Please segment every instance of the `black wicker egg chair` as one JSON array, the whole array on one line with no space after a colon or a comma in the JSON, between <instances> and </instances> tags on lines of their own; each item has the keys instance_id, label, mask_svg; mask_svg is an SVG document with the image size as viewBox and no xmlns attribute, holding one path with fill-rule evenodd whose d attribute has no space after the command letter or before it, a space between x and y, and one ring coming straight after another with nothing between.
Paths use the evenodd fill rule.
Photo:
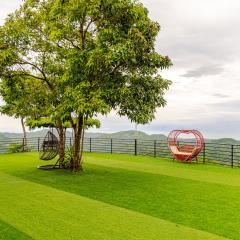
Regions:
<instances>
[{"instance_id":1,"label":"black wicker egg chair","mask_svg":"<svg viewBox=\"0 0 240 240\"><path fill-rule=\"evenodd\" d=\"M59 141L57 137L50 131L48 131L43 141L39 152L39 156L40 160L47 161L53 160L58 154L59 152ZM60 169L58 164L59 160L53 165L50 165L40 166L37 168L44 170Z\"/></svg>"}]
</instances>

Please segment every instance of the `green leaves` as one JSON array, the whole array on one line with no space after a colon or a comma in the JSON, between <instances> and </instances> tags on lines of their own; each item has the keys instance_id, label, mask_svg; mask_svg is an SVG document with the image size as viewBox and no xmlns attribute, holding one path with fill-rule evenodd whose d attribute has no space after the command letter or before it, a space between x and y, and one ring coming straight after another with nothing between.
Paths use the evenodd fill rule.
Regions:
<instances>
[{"instance_id":1,"label":"green leaves","mask_svg":"<svg viewBox=\"0 0 240 240\"><path fill-rule=\"evenodd\" d=\"M145 124L153 120L155 112L157 107L165 107L166 103L164 96L165 91L168 90L169 86L171 82L162 78L161 76L152 77L148 76L139 76L135 75L130 78L128 84L123 88L119 94L120 96L120 100L119 104L120 106L118 111L121 116L127 116L133 122L140 124Z\"/></svg>"},{"instance_id":2,"label":"green leaves","mask_svg":"<svg viewBox=\"0 0 240 240\"><path fill-rule=\"evenodd\" d=\"M53 118L40 118L38 119L28 118L25 123L26 123L26 125L32 129L41 128L41 127L45 127L50 128L48 127L57 128L59 127L57 122L53 120L55 119ZM93 127L100 128L101 124L99 120L97 119L89 118L85 120L84 124L84 128L87 129L91 127ZM63 127L67 128L71 128L71 124L70 121L66 121L68 120L64 121L63 122ZM76 124L77 119L74 119L73 120Z\"/></svg>"},{"instance_id":3,"label":"green leaves","mask_svg":"<svg viewBox=\"0 0 240 240\"><path fill-rule=\"evenodd\" d=\"M107 114L113 109L117 109L118 113L127 117L132 121L143 124L153 120L156 107L164 107L166 103L164 96L165 91L170 87L170 82L157 75L160 69L165 69L171 66L170 59L161 55L154 50L155 39L160 29L160 25L149 18L147 9L140 3L134 0L70 0L66 1L58 0L35 1L31 0L25 0L21 8L11 15L7 20L4 26L0 28L0 62L1 94L5 101L4 112L8 114L23 115L32 118L41 119L47 117L54 121L65 123L78 116L83 116L87 119L100 114Z\"/></svg>"}]
</instances>

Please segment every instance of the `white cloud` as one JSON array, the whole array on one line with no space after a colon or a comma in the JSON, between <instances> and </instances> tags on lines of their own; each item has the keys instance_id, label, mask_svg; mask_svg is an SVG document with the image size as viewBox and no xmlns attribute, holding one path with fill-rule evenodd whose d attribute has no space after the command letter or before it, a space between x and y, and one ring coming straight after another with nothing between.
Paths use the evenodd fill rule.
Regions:
<instances>
[{"instance_id":1,"label":"white cloud","mask_svg":"<svg viewBox=\"0 0 240 240\"><path fill-rule=\"evenodd\" d=\"M21 0L12 0L10 1L0 0L0 24L1 26L4 22L4 21L8 14L16 10L23 1Z\"/></svg>"}]
</instances>

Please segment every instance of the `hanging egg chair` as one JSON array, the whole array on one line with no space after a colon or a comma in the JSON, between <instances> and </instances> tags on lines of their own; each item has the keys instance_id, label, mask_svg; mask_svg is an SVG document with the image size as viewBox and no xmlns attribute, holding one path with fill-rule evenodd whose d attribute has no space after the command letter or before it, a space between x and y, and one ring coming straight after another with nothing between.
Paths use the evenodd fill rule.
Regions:
<instances>
[{"instance_id":1,"label":"hanging egg chair","mask_svg":"<svg viewBox=\"0 0 240 240\"><path fill-rule=\"evenodd\" d=\"M48 131L42 143L39 154L39 158L42 160L48 161L53 159L58 155L59 149L59 142L57 137L50 131Z\"/></svg>"},{"instance_id":2,"label":"hanging egg chair","mask_svg":"<svg viewBox=\"0 0 240 240\"><path fill-rule=\"evenodd\" d=\"M204 146L204 140L203 136L199 131L195 130L172 130L168 136L168 146L173 156L173 159L176 159L183 162L186 161L192 162L193 159L197 159L198 156L202 150ZM178 141L178 137L182 134L192 134L195 138L195 143L185 143L182 145L180 145L180 141Z\"/></svg>"}]
</instances>

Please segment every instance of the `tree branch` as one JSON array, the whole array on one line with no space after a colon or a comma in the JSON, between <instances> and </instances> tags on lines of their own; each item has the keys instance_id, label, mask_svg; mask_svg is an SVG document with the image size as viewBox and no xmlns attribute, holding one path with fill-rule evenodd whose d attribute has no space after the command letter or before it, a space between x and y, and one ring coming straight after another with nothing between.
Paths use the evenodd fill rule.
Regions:
<instances>
[{"instance_id":1,"label":"tree branch","mask_svg":"<svg viewBox=\"0 0 240 240\"><path fill-rule=\"evenodd\" d=\"M77 128L76 127L76 125L73 120L71 115L70 113L69 118L70 122L73 129Z\"/></svg>"},{"instance_id":2,"label":"tree branch","mask_svg":"<svg viewBox=\"0 0 240 240\"><path fill-rule=\"evenodd\" d=\"M40 77L36 76L26 73L23 74L23 76L29 76L40 80L45 81L50 89L53 90L53 86L52 85L47 79L47 77L43 70L44 69L42 69L36 65L32 63L25 60L21 60L23 61L16 61L15 64L24 65L29 65L33 67L39 71L41 73L43 77Z\"/></svg>"},{"instance_id":3,"label":"tree branch","mask_svg":"<svg viewBox=\"0 0 240 240\"><path fill-rule=\"evenodd\" d=\"M91 25L92 24L100 18L98 17L94 18L96 19L91 19L87 25L82 36L83 37L83 41L85 41L86 37L86 35Z\"/></svg>"}]
</instances>

